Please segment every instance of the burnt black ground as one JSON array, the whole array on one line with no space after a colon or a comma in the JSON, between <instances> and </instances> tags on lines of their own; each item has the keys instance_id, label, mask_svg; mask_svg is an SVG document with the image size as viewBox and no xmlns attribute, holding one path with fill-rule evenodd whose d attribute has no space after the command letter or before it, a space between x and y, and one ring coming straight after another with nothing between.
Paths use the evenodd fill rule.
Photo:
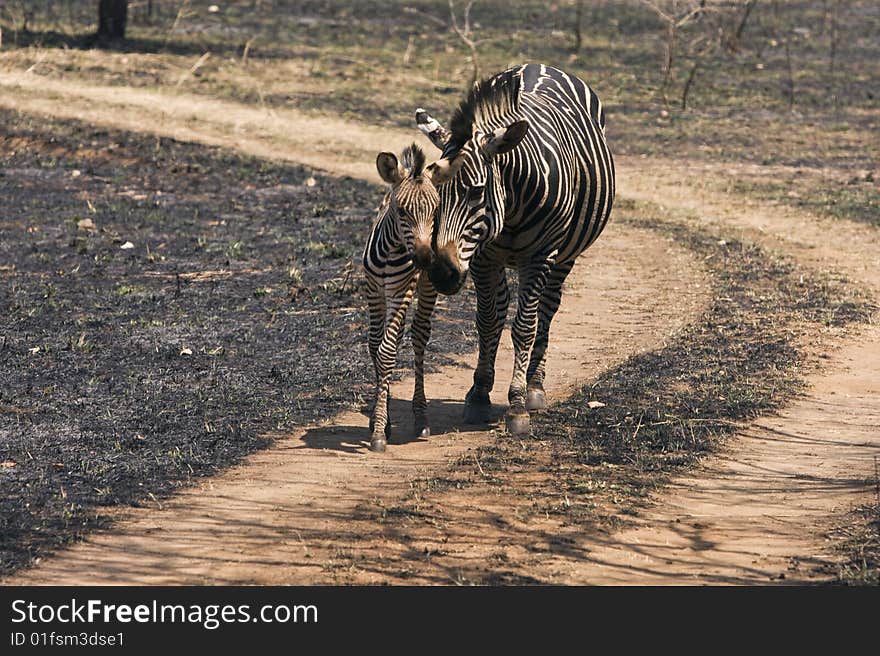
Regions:
<instances>
[{"instance_id":1,"label":"burnt black ground","mask_svg":"<svg viewBox=\"0 0 880 656\"><path fill-rule=\"evenodd\" d=\"M269 436L327 417L350 405L368 403L372 395L359 257L383 190L363 182L326 175L299 166L261 161L209 147L0 111L0 499L0 572L9 572L101 523L100 506L154 503L194 477L208 475L271 443ZM455 315L443 309L430 346L429 363L446 362L445 353L471 351L472 303L466 299L452 304ZM409 363L406 346L400 364Z\"/></svg>"}]
</instances>

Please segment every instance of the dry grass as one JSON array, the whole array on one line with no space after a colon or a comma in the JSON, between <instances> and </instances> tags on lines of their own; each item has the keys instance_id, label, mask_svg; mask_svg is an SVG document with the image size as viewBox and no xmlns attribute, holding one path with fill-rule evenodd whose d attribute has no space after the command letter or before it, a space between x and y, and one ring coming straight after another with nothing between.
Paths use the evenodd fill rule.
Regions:
<instances>
[{"instance_id":1,"label":"dry grass","mask_svg":"<svg viewBox=\"0 0 880 656\"><path fill-rule=\"evenodd\" d=\"M874 483L875 493L873 501L854 509L850 514L849 521L831 533L831 537L839 541L839 551L843 554L844 560L837 573L839 582L849 585L880 585L880 464L875 456L874 471Z\"/></svg>"},{"instance_id":2,"label":"dry grass","mask_svg":"<svg viewBox=\"0 0 880 656\"><path fill-rule=\"evenodd\" d=\"M587 12L584 48L573 56L574 3L503 2L484 0L475 4L473 15L482 69L488 73L522 61L549 62L576 73L594 85L608 108L609 137L617 152L792 167L793 174L773 181L771 188L746 182L740 191L777 196L782 202L805 206L836 216L876 221L878 162L880 51L875 35L880 26L880 12L866 0L845 3L832 32L825 2L801 0L784 3L777 13L775 3L758 3L735 49L722 49L705 62L693 88L688 111L664 104L658 93L662 78L663 24L640 2L595 3ZM7 15L0 68L109 85L180 90L276 109L287 107L374 124L412 127L412 110L420 104L443 116L458 99L470 74L469 51L449 27L446 1L349 3L335 0L292 8L272 3L231 2L212 14L209 0L193 0L182 18L171 1L152 21L136 16L130 29L131 41L120 51L91 50L87 36L94 20L89 10L49 17L36 10L29 34L16 34ZM682 50L672 77L671 96L679 92L696 54ZM829 185L828 168L844 172L846 186Z\"/></svg>"}]
</instances>

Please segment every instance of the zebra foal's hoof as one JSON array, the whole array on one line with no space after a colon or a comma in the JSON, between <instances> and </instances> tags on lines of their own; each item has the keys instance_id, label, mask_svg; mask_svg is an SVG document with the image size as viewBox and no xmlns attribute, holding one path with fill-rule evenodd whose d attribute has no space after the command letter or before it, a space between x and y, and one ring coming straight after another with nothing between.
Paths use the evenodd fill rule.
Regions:
<instances>
[{"instance_id":1,"label":"zebra foal's hoof","mask_svg":"<svg viewBox=\"0 0 880 656\"><path fill-rule=\"evenodd\" d=\"M507 413L506 418L506 429L508 433L518 436L528 435L530 431L530 418L528 412L522 411L512 411Z\"/></svg>"},{"instance_id":2,"label":"zebra foal's hoof","mask_svg":"<svg viewBox=\"0 0 880 656\"><path fill-rule=\"evenodd\" d=\"M375 438L371 440L370 449L371 451L379 453L386 451L387 441L384 439L377 439Z\"/></svg>"},{"instance_id":3,"label":"zebra foal's hoof","mask_svg":"<svg viewBox=\"0 0 880 656\"><path fill-rule=\"evenodd\" d=\"M416 436L422 438L429 437L431 434L430 426L426 425L417 425L415 431Z\"/></svg>"},{"instance_id":4,"label":"zebra foal's hoof","mask_svg":"<svg viewBox=\"0 0 880 656\"><path fill-rule=\"evenodd\" d=\"M529 388L527 392L526 409L530 411L533 410L543 410L546 406L546 398L544 390L539 388Z\"/></svg>"}]
</instances>

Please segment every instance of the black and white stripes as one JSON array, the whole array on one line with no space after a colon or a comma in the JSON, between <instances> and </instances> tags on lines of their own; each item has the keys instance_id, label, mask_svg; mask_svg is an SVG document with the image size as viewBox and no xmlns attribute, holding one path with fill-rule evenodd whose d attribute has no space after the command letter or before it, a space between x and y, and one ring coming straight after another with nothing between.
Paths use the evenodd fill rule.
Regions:
<instances>
[{"instance_id":1,"label":"black and white stripes","mask_svg":"<svg viewBox=\"0 0 880 656\"><path fill-rule=\"evenodd\" d=\"M377 387L376 401L371 421L371 450L384 452L390 430L388 411L390 390L389 383L404 330L407 311L415 295L417 302L411 333L415 356L415 388L412 402L416 433L423 436L430 434L426 414L427 403L424 390L424 354L431 330L431 318L437 293L427 276L419 273L433 262L431 243L434 216L438 203L438 194L424 168L425 158L421 149L414 145L403 151L401 163L392 153L381 153L377 159L377 168L381 176L391 187L384 198L364 251L363 260L367 283L370 320L369 349L376 375Z\"/></svg>"},{"instance_id":2,"label":"black and white stripes","mask_svg":"<svg viewBox=\"0 0 880 656\"><path fill-rule=\"evenodd\" d=\"M428 269L431 281L441 293L452 294L459 292L469 271L473 277L478 299L477 324L480 340L480 356L466 404L466 420L483 421L489 416L489 394L494 384L494 361L509 302L505 267L519 269L519 287L516 313L512 326L515 355L513 378L509 391L508 430L519 433L529 430L528 410L544 407L544 364L550 324L560 304L562 286L576 259L598 237L610 216L614 195L614 168L611 154L606 144L604 110L596 94L582 81L550 66L527 64L503 72L476 85L454 113L448 130L419 109L416 122L442 152L441 158L427 169L440 195L433 242L434 259Z\"/></svg>"}]
</instances>

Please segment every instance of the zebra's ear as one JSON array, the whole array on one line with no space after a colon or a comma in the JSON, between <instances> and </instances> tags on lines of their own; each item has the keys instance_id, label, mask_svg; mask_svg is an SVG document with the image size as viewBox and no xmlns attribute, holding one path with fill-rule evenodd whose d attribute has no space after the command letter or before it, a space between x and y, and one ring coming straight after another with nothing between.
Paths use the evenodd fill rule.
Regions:
<instances>
[{"instance_id":1,"label":"zebra's ear","mask_svg":"<svg viewBox=\"0 0 880 656\"><path fill-rule=\"evenodd\" d=\"M480 146L485 155L491 157L498 154L507 153L518 145L527 133L529 128L529 124L527 120L521 120L510 124L506 127L497 129L492 133L483 136L480 140Z\"/></svg>"},{"instance_id":2,"label":"zebra's ear","mask_svg":"<svg viewBox=\"0 0 880 656\"><path fill-rule=\"evenodd\" d=\"M378 173L383 180L389 184L397 184L403 179L405 172L399 163L397 158L393 153L387 152L382 152L377 157L376 164Z\"/></svg>"},{"instance_id":3,"label":"zebra's ear","mask_svg":"<svg viewBox=\"0 0 880 656\"><path fill-rule=\"evenodd\" d=\"M464 163L464 157L457 155L451 161L447 158L443 158L425 168L425 173L435 186L446 183L453 178L456 173L460 170Z\"/></svg>"},{"instance_id":4,"label":"zebra's ear","mask_svg":"<svg viewBox=\"0 0 880 656\"><path fill-rule=\"evenodd\" d=\"M415 116L417 127L436 147L442 151L452 134L422 108L416 110Z\"/></svg>"}]
</instances>

